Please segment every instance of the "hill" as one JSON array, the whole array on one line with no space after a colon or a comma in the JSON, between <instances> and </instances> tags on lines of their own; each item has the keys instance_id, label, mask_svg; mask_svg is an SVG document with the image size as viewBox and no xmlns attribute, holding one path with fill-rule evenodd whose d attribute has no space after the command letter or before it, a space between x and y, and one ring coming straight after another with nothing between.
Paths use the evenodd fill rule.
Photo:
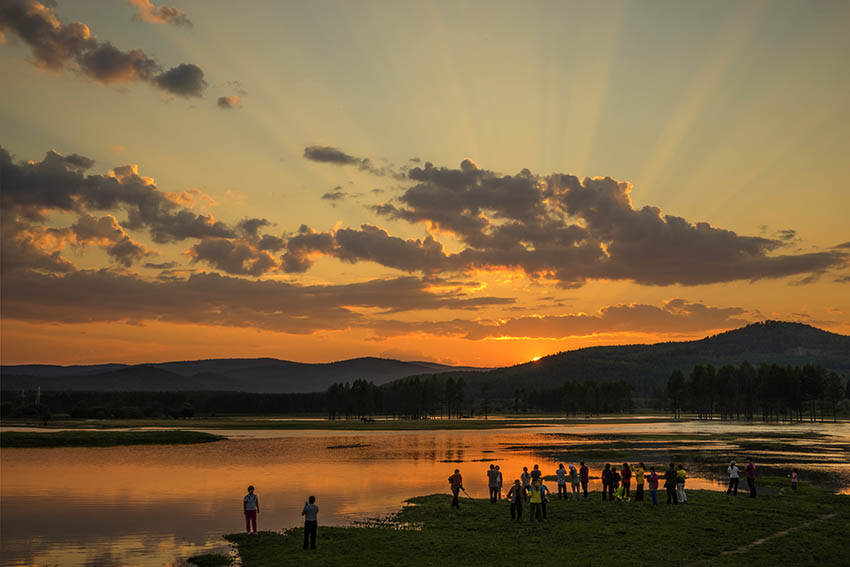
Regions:
<instances>
[{"instance_id":1,"label":"hill","mask_svg":"<svg viewBox=\"0 0 850 567\"><path fill-rule=\"evenodd\" d=\"M300 363L269 358L253 359L217 359L136 365L114 364L70 367L41 365L2 366L2 390L31 390L39 387L44 390L109 391L233 391L267 393L291 393L324 391L333 383L365 379L381 384L411 375L452 371L476 371L469 367L454 367L426 362L405 362L396 360L368 357L321 364Z\"/></svg>"},{"instance_id":2,"label":"hill","mask_svg":"<svg viewBox=\"0 0 850 567\"><path fill-rule=\"evenodd\" d=\"M489 396L496 398L511 398L517 388L535 390L559 387L565 380L582 381L589 380L604 381L625 380L634 385L635 396L641 397L650 396L654 388L663 386L672 371L678 369L687 374L698 363L720 366L724 364L739 364L747 360L754 365L769 363L800 365L811 362L819 364L844 376L850 375L850 337L825 331L805 324L774 321L765 321L695 341L669 342L647 345L606 346L585 348L551 355L533 362L477 373L450 373L446 377L463 377L468 395L478 396L484 384L488 385Z\"/></svg>"}]
</instances>

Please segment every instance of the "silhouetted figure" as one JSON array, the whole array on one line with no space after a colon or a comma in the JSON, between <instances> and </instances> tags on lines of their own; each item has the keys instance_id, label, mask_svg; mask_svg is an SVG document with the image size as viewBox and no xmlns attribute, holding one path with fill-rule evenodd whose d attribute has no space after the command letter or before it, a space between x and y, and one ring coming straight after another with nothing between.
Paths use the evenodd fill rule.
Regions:
<instances>
[{"instance_id":1,"label":"silhouetted figure","mask_svg":"<svg viewBox=\"0 0 850 567\"><path fill-rule=\"evenodd\" d=\"M583 493L584 498L588 497L589 470L583 461L581 461L579 471L580 477Z\"/></svg>"},{"instance_id":2,"label":"silhouetted figure","mask_svg":"<svg viewBox=\"0 0 850 567\"><path fill-rule=\"evenodd\" d=\"M612 472L610 466L610 464L606 464L603 470L601 475L602 479L602 499L605 500L607 499L608 491L613 479Z\"/></svg>"},{"instance_id":3,"label":"silhouetted figure","mask_svg":"<svg viewBox=\"0 0 850 567\"><path fill-rule=\"evenodd\" d=\"M497 481L497 499L500 500L502 499L503 477L499 464L495 466Z\"/></svg>"},{"instance_id":4,"label":"silhouetted figure","mask_svg":"<svg viewBox=\"0 0 850 567\"><path fill-rule=\"evenodd\" d=\"M644 491L645 469L644 463L640 462L634 469L636 490L636 501L643 501L644 497Z\"/></svg>"},{"instance_id":5,"label":"silhouetted figure","mask_svg":"<svg viewBox=\"0 0 850 567\"><path fill-rule=\"evenodd\" d=\"M687 496L685 492L685 481L687 477L686 470L682 467L684 466L679 463L677 473L677 493L678 501L681 505L687 503Z\"/></svg>"},{"instance_id":6,"label":"silhouetted figure","mask_svg":"<svg viewBox=\"0 0 850 567\"><path fill-rule=\"evenodd\" d=\"M571 486L572 496L573 498L577 498L579 493L579 475L577 470L574 465L571 464L569 467L569 477Z\"/></svg>"},{"instance_id":7,"label":"silhouetted figure","mask_svg":"<svg viewBox=\"0 0 850 567\"><path fill-rule=\"evenodd\" d=\"M254 493L255 487L252 485L247 488L248 492L243 499L243 510L246 520L246 529L247 533L257 534L257 517L259 510L258 496Z\"/></svg>"},{"instance_id":8,"label":"silhouetted figure","mask_svg":"<svg viewBox=\"0 0 850 567\"><path fill-rule=\"evenodd\" d=\"M798 485L798 471L797 467L792 469L791 478L791 483L792 489L793 491L797 491Z\"/></svg>"},{"instance_id":9,"label":"silhouetted figure","mask_svg":"<svg viewBox=\"0 0 850 567\"><path fill-rule=\"evenodd\" d=\"M497 473L493 464L490 464L489 470L487 471L488 481L489 494L491 503L495 504L497 501L498 484Z\"/></svg>"},{"instance_id":10,"label":"silhouetted figure","mask_svg":"<svg viewBox=\"0 0 850 567\"><path fill-rule=\"evenodd\" d=\"M731 494L736 497L738 490L739 478L739 469L736 465L736 461L732 461L727 469L729 477L729 485L727 490L727 494Z\"/></svg>"},{"instance_id":11,"label":"silhouetted figure","mask_svg":"<svg viewBox=\"0 0 850 567\"><path fill-rule=\"evenodd\" d=\"M650 466L650 473L648 479L648 484L650 492L651 499L654 507L658 505L657 493L659 478L657 474L654 466Z\"/></svg>"},{"instance_id":12,"label":"silhouetted figure","mask_svg":"<svg viewBox=\"0 0 850 567\"><path fill-rule=\"evenodd\" d=\"M448 478L453 496L451 507L459 508L459 494L462 489L463 491L463 481L459 469L455 469L454 474Z\"/></svg>"},{"instance_id":13,"label":"silhouetted figure","mask_svg":"<svg viewBox=\"0 0 850 567\"><path fill-rule=\"evenodd\" d=\"M540 481L534 481L532 484L532 488L529 496L530 504L530 521L542 521L542 512L543 494Z\"/></svg>"},{"instance_id":14,"label":"silhouetted figure","mask_svg":"<svg viewBox=\"0 0 850 567\"><path fill-rule=\"evenodd\" d=\"M612 501L614 500L615 492L619 489L620 485L621 477L618 471L614 467L611 470L611 480L609 484L609 500Z\"/></svg>"},{"instance_id":15,"label":"silhouetted figure","mask_svg":"<svg viewBox=\"0 0 850 567\"><path fill-rule=\"evenodd\" d=\"M527 496L525 488L521 485L520 480L516 479L514 484L510 489L507 495L507 497L510 502L510 509L511 519L522 520L523 503Z\"/></svg>"},{"instance_id":16,"label":"silhouetted figure","mask_svg":"<svg viewBox=\"0 0 850 567\"><path fill-rule=\"evenodd\" d=\"M674 463L670 463L669 466L664 475L665 482L664 485L667 495L667 505L671 504L675 505L679 502L677 500L676 489L677 475Z\"/></svg>"},{"instance_id":17,"label":"silhouetted figure","mask_svg":"<svg viewBox=\"0 0 850 567\"><path fill-rule=\"evenodd\" d=\"M302 511L302 514L305 518L304 536L303 549L308 549L308 538L310 545L310 549L316 549L317 523L318 506L315 505L316 497L311 495L308 499Z\"/></svg>"},{"instance_id":18,"label":"silhouetted figure","mask_svg":"<svg viewBox=\"0 0 850 567\"><path fill-rule=\"evenodd\" d=\"M558 499L562 499L567 497L567 472L565 467L562 462L556 472L558 491Z\"/></svg>"},{"instance_id":19,"label":"silhouetted figure","mask_svg":"<svg viewBox=\"0 0 850 567\"><path fill-rule=\"evenodd\" d=\"M756 468L753 462L752 458L748 458L748 463L746 469L746 477L749 489L749 498L756 498L756 486L755 484Z\"/></svg>"},{"instance_id":20,"label":"silhouetted figure","mask_svg":"<svg viewBox=\"0 0 850 567\"><path fill-rule=\"evenodd\" d=\"M628 463L623 463L623 467L620 474L621 474L624 496L625 499L629 499L630 495L630 490L632 474L632 471Z\"/></svg>"},{"instance_id":21,"label":"silhouetted figure","mask_svg":"<svg viewBox=\"0 0 850 567\"><path fill-rule=\"evenodd\" d=\"M546 484L542 480L539 481L541 489L542 497L541 505L542 517L544 521L547 519L547 505L550 499L550 492Z\"/></svg>"},{"instance_id":22,"label":"silhouetted figure","mask_svg":"<svg viewBox=\"0 0 850 567\"><path fill-rule=\"evenodd\" d=\"M531 478L532 484L535 482L540 481L542 477L542 471L540 471L539 466L540 465L535 464L532 471L531 472Z\"/></svg>"},{"instance_id":23,"label":"silhouetted figure","mask_svg":"<svg viewBox=\"0 0 850 567\"><path fill-rule=\"evenodd\" d=\"M520 477L521 482L524 489L525 489L526 495L530 492L531 488L531 476L528 471L527 467L523 467L523 472Z\"/></svg>"}]
</instances>

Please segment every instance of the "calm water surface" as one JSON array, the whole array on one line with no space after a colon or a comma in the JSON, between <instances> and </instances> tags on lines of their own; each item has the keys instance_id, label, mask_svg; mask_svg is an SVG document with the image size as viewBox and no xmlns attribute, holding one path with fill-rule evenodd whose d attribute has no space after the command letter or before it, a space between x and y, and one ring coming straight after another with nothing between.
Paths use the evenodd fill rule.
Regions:
<instances>
[{"instance_id":1,"label":"calm water surface","mask_svg":"<svg viewBox=\"0 0 850 567\"><path fill-rule=\"evenodd\" d=\"M405 497L447 491L447 478L456 466L462 470L468 492L475 497L487 498L486 471L492 461L503 469L506 484L517 478L523 467L539 463L545 474L553 474L558 464L527 451L504 451L504 447L528 444L565 443L549 433L593 434L606 433L738 433L751 439L761 432L799 432L811 430L833 435L835 441L850 442L850 426L828 424L812 426L769 426L687 422L683 423L584 424L516 430L375 432L346 433L322 431L215 431L232 437L225 441L204 445L96 448L4 449L0 461L0 528L2 532L2 564L10 566L90 566L133 565L144 566L184 565L183 559L194 554L225 549L220 535L244 529L241 502L248 483L256 486L260 501L259 527L263 530L276 530L301 524L300 510L307 496L315 493L320 510L320 524L342 524L382 516L399 509ZM691 488L721 488L716 478L695 478L688 482ZM592 476L599 476L600 463L590 463ZM366 446L337 449L327 447L358 444ZM598 480L591 480L591 489L599 490ZM805 455L805 441L801 441L801 454Z\"/></svg>"}]
</instances>

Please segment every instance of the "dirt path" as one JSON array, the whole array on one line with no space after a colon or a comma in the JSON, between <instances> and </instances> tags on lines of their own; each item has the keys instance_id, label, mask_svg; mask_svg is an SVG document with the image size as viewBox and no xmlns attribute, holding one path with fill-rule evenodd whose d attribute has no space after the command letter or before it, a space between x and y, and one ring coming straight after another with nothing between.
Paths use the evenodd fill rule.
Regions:
<instances>
[{"instance_id":1,"label":"dirt path","mask_svg":"<svg viewBox=\"0 0 850 567\"><path fill-rule=\"evenodd\" d=\"M755 547L798 530L806 528L815 523L833 518L838 513L830 513L813 519L807 522L774 533L768 536L755 540L750 543L732 550L724 551L718 556L706 559L698 563L698 566L718 558L747 552Z\"/></svg>"}]
</instances>

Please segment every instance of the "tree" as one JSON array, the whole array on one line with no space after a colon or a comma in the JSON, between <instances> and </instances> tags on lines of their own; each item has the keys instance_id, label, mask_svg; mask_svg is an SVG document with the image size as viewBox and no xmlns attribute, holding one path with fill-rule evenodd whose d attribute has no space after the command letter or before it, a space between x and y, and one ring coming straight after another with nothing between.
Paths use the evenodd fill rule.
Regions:
<instances>
[{"instance_id":1,"label":"tree","mask_svg":"<svg viewBox=\"0 0 850 567\"><path fill-rule=\"evenodd\" d=\"M840 377L836 372L832 371L826 376L824 384L824 391L826 399L831 403L833 417L833 421L837 422L837 404L842 396L842 385Z\"/></svg>"},{"instance_id":2,"label":"tree","mask_svg":"<svg viewBox=\"0 0 850 567\"><path fill-rule=\"evenodd\" d=\"M685 390L685 381L684 376L681 371L675 369L671 374L668 380L666 390L666 397L670 402L670 406L675 418L679 419L681 415L682 400Z\"/></svg>"}]
</instances>

